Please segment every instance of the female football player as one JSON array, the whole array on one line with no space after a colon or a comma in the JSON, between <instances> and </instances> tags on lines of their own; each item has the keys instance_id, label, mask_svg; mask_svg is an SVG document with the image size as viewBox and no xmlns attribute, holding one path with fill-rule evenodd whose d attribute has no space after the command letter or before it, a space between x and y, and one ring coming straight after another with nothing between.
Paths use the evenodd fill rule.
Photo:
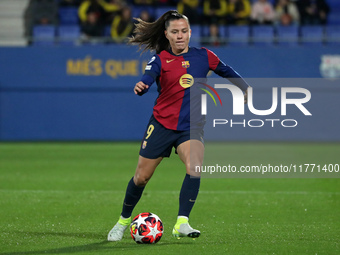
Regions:
<instances>
[{"instance_id":1,"label":"female football player","mask_svg":"<svg viewBox=\"0 0 340 255\"><path fill-rule=\"evenodd\" d=\"M203 162L204 149L203 138L203 123L191 123L190 118L190 87L193 86L195 77L201 78L206 77L209 70L213 70L217 74L230 80L246 93L248 85L232 68L225 64L212 52L205 48L198 49L189 46L191 31L187 17L175 11L167 11L159 19L152 23L145 22L139 19L135 29L135 36L129 39L131 44L136 44L145 50L151 50L156 52L147 65L144 74L139 82L134 86L134 94L141 95L146 93L151 85L156 81L158 87L159 95L157 99L141 145L139 158L134 177L129 181L126 191L121 214L117 223L108 234L108 241L118 241L122 239L124 232L128 227L131 221L131 215L143 192L144 188L152 176L156 168L164 157L169 157L173 147L186 168L186 173L179 196L179 208L177 220L172 232L175 237L199 237L200 231L192 228L189 224L189 215L192 209L199 191L200 183L200 173L195 172L195 166L201 166Z\"/></svg>"}]
</instances>

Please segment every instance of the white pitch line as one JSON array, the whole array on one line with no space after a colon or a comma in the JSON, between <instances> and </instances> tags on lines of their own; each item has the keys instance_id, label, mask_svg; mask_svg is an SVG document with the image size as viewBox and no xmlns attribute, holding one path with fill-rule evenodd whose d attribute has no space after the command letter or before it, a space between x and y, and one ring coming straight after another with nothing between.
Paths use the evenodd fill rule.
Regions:
<instances>
[{"instance_id":1,"label":"white pitch line","mask_svg":"<svg viewBox=\"0 0 340 255\"><path fill-rule=\"evenodd\" d=\"M233 190L200 190L199 194L237 194L242 195L242 194L246 195L253 194L266 194L289 195L340 195L340 192L325 192L319 191L321 192L315 191L310 192L308 191L260 191L254 190L256 191ZM0 189L1 194L2 193L58 193L62 194L71 193L83 193L90 194L88 193L95 194L115 194L119 193L124 194L124 190L121 191L113 190L112 191L108 190L93 191L91 190L82 191L62 190L30 190L4 189ZM145 192L149 193L160 194L158 193L165 194L179 194L179 190L177 191L163 190L145 190Z\"/></svg>"}]
</instances>

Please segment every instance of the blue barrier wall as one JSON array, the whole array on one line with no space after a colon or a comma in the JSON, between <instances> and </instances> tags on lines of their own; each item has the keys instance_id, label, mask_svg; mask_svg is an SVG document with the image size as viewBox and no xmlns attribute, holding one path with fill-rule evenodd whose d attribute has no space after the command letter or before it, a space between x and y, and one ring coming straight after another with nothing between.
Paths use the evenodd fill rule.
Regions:
<instances>
[{"instance_id":1,"label":"blue barrier wall","mask_svg":"<svg viewBox=\"0 0 340 255\"><path fill-rule=\"evenodd\" d=\"M151 113L153 104L157 96L156 88L152 88L150 92L141 97L134 95L132 90L142 73L150 55L140 56L135 47L121 46L92 46L87 47L52 47L0 48L0 141L53 140L140 140ZM264 48L211 48L223 61L230 65L246 78L323 78L334 78L340 76L340 49L335 47L312 47L308 48L298 47L286 48L272 47ZM315 114L305 122L301 120L304 128L292 136L292 131L273 132L268 137L268 130L250 129L245 132L232 132L224 138L231 140L269 140L340 141L339 129L340 125L337 99L340 95L339 81L324 87L313 87L313 93L323 92L308 103L308 107L320 113ZM332 114L332 128L322 129L327 125L324 107L335 110ZM313 129L308 129L309 125L316 125Z\"/></svg>"}]
</instances>

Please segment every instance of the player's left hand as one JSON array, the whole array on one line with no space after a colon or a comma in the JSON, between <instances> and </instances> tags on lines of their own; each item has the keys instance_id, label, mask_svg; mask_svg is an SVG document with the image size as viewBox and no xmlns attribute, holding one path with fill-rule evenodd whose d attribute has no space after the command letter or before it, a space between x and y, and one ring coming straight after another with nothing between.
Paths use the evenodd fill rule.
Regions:
<instances>
[{"instance_id":1,"label":"player's left hand","mask_svg":"<svg viewBox=\"0 0 340 255\"><path fill-rule=\"evenodd\" d=\"M247 104L248 98L248 89L247 89L244 94L244 104ZM249 87L248 86L248 88L249 88Z\"/></svg>"},{"instance_id":2,"label":"player's left hand","mask_svg":"<svg viewBox=\"0 0 340 255\"><path fill-rule=\"evenodd\" d=\"M135 94L139 94L143 92L143 90L148 89L149 87L149 86L145 84L141 81L140 81L137 83L136 84L134 88L134 92Z\"/></svg>"}]
</instances>

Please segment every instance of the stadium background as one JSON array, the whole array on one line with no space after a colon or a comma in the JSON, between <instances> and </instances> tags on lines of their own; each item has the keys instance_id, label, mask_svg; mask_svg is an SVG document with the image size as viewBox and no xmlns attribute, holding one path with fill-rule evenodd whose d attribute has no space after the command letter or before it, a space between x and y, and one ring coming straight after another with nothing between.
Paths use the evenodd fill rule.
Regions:
<instances>
[{"instance_id":1,"label":"stadium background","mask_svg":"<svg viewBox=\"0 0 340 255\"><path fill-rule=\"evenodd\" d=\"M150 115L154 101L157 95L155 87L147 94L139 98L133 94L132 88L142 74L148 56L139 57L135 47L113 46L81 47L56 47L0 48L1 88L1 106L0 139L4 141L41 140L138 140L142 137L146 123ZM244 77L261 78L321 78L323 74L323 59L328 58L335 63L325 67L331 70L338 70L339 64L338 47L306 47L284 48L274 46L261 48L248 47L244 48L211 48L220 58L238 70ZM312 89L312 100L305 106L312 110L313 115L305 121L311 121L308 131L300 135L300 140L322 140L329 141L340 140L338 129L340 120L334 117L339 109L338 100L340 90L338 82L334 81L327 85L320 80L315 93ZM256 140L266 140L267 133L265 130L256 135ZM285 136L280 136L275 140L291 140L292 133L288 132ZM310 89L307 81L294 86ZM246 139L241 134L235 139ZM323 96L323 101L318 100L317 95ZM272 89L267 87L268 92Z\"/></svg>"},{"instance_id":2,"label":"stadium background","mask_svg":"<svg viewBox=\"0 0 340 255\"><path fill-rule=\"evenodd\" d=\"M69 46L10 48L0 47L0 67L1 71L0 86L0 140L7 141L98 140L102 141L127 140L141 140L157 94L155 85L148 94L138 97L133 94L132 88L139 78L150 55L140 56L136 48L120 45L108 45L106 46L87 46L75 47ZM306 126L296 135L291 131L272 136L272 140L329 141L340 141L339 129L340 123L338 116L339 105L338 101L340 90L337 80L326 79L322 82L321 78L334 78L339 76L340 61L339 48L335 46L312 46L280 47L276 46L258 47L254 46L217 48L209 47L224 61L236 69L246 78L310 78L319 79L319 83L312 88L312 83L295 81L288 86L309 88L313 97L306 105L307 109L311 109L313 116L304 119ZM258 131L255 136L252 129L247 131L249 136L233 134L226 138L233 140L268 140L268 130ZM254 93L260 89L271 92L270 85L254 86ZM269 96L266 94L256 99L255 103ZM270 107L270 101L263 109Z\"/></svg>"},{"instance_id":3,"label":"stadium background","mask_svg":"<svg viewBox=\"0 0 340 255\"><path fill-rule=\"evenodd\" d=\"M44 26L53 30L52 38L48 38L49 32L44 31L34 37L31 45L24 47L0 47L0 141L80 141L92 141L139 140L142 136L156 96L156 88L151 89L149 94L137 98L132 92L132 88L142 74L150 54L140 55L135 47L118 44L101 43L93 45L78 45L79 34L66 33L66 42L57 31L63 27L69 27L73 25L61 23L57 26ZM249 43L254 39L251 33L236 39L241 42L218 47L207 46L212 50L224 61L236 69L244 78L324 78L331 79L340 77L340 31L336 13L339 7L336 1L329 1L331 9L329 25L311 27L311 31L304 36L300 34L294 38L290 37L280 40L279 33L268 32L260 33L259 42ZM338 129L340 122L334 115L339 107L337 101L340 91L338 81L328 82L326 86L320 79L319 85L313 86L312 99L307 106L313 109L313 117L307 118L301 123L304 128L269 136L265 127L261 131L247 130L248 136L233 134L225 136L227 140L265 140L336 141L340 140ZM195 25L191 45L199 46L204 28ZM153 12L161 13L174 7L158 7ZM309 84L302 83L294 86L308 88ZM271 92L269 87L262 85L260 89ZM261 102L267 95L261 94L257 100ZM62 22L72 22L73 18L69 17ZM226 40L232 40L231 35L226 34ZM279 28L273 26L271 29L277 32ZM329 105L323 106L325 97ZM301 33L304 27L297 27ZM134 13L139 10L136 6Z\"/></svg>"},{"instance_id":4,"label":"stadium background","mask_svg":"<svg viewBox=\"0 0 340 255\"><path fill-rule=\"evenodd\" d=\"M160 216L165 226L165 231L161 241L155 246L136 246L127 232L121 242L106 242L106 236L120 212L127 182L131 177L136 166L140 141L157 95L155 86L142 97L135 96L131 90L139 78L150 55L140 56L135 47L109 44L79 45L73 40L63 44L58 34L43 42L22 47L0 46L0 255L53 254L129 254L133 253L156 254L287 254L340 254L339 236L340 190L338 172L334 171L339 165L339 96L340 90L338 81L340 69L339 36L329 40L329 26L339 31L336 21L340 15L332 11L330 16L335 24L322 28L325 34L316 33L314 39L298 38L294 45L275 43L272 36L264 45L243 44L239 46L209 47L223 60L232 66L254 85L257 102L265 102L262 109L268 109L270 102L271 77L276 81L289 81L288 85L308 88L313 96L306 106L313 115L304 117L298 111L299 129L239 129L235 132L224 132L225 143L211 143L214 152L229 164L255 166L265 165L286 166L293 164L306 170L297 175L293 173L285 178L275 175L273 179L263 174L257 178L231 178L227 175L202 179L200 194L189 222L203 232L198 240L175 239L170 235L178 211L178 197L184 171L182 162L175 155L163 161L146 188L141 201L135 209L135 213L150 211ZM0 13L4 3L17 3L23 0L0 0ZM317 171L319 165L322 171L329 178L322 178ZM310 171L315 163L314 176ZM252 142L248 141L276 141L272 142ZM328 1L337 4L338 0Z\"/></svg>"}]
</instances>

